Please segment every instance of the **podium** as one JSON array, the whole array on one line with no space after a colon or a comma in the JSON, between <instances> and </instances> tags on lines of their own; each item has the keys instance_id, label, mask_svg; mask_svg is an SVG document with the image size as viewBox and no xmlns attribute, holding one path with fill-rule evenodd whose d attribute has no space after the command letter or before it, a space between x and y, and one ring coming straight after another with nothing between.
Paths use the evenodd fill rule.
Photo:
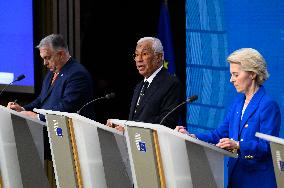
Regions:
<instances>
[{"instance_id":1,"label":"podium","mask_svg":"<svg viewBox=\"0 0 284 188\"><path fill-rule=\"evenodd\" d=\"M270 143L271 152L273 160L274 170L276 178L278 188L284 188L284 139L283 139L273 136L257 132L255 135L256 137L269 141Z\"/></svg>"},{"instance_id":2,"label":"podium","mask_svg":"<svg viewBox=\"0 0 284 188\"><path fill-rule=\"evenodd\" d=\"M33 111L46 115L47 125L51 148L52 157L55 173L57 187L64 188L90 187L93 188L143 188L147 187L156 188L195 188L206 187L211 188L220 187L224 187L224 156L237 157L236 155L212 145L202 141L177 132L164 126L160 125L122 120L112 120L113 123L120 125L125 126L125 130L124 134L114 129L74 113L57 112L48 110L37 109Z\"/></svg>"},{"instance_id":3,"label":"podium","mask_svg":"<svg viewBox=\"0 0 284 188\"><path fill-rule=\"evenodd\" d=\"M15 111L9 109L3 106L0 106L0 172L1 178L0 183L0 187L9 188L48 188L49 184L44 170L43 164L44 156L43 133L43 127L45 124L41 121L29 118Z\"/></svg>"},{"instance_id":4,"label":"podium","mask_svg":"<svg viewBox=\"0 0 284 188\"><path fill-rule=\"evenodd\" d=\"M224 156L237 157L237 155L217 147L216 146L185 135L161 125L121 120L112 120L112 122L125 127L125 136L127 143L132 173L133 181L136 188L142 188L146 187L157 188L199 188L203 187L210 188L219 188L224 187Z\"/></svg>"},{"instance_id":5,"label":"podium","mask_svg":"<svg viewBox=\"0 0 284 188\"><path fill-rule=\"evenodd\" d=\"M51 151L57 187L64 188L78 188L82 187L87 188L132 188L133 186L126 142L124 134L112 128L76 114L72 113L57 112L49 110L38 109L34 109L34 111L45 115L51 149Z\"/></svg>"}]
</instances>

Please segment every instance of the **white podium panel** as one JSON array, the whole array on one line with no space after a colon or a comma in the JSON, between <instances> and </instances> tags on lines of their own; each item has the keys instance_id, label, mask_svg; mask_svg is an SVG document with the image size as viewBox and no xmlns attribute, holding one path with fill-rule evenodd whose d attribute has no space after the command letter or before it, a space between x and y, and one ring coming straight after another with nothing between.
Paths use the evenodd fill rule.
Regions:
<instances>
[{"instance_id":1,"label":"white podium panel","mask_svg":"<svg viewBox=\"0 0 284 188\"><path fill-rule=\"evenodd\" d=\"M116 188L120 187L127 188L132 188L132 180L125 138L122 133L119 132L112 128L76 114L35 109L35 111L46 115L47 120L48 132L51 146L51 150L56 179L57 187L64 188L82 187L91 188Z\"/></svg>"},{"instance_id":2,"label":"white podium panel","mask_svg":"<svg viewBox=\"0 0 284 188\"><path fill-rule=\"evenodd\" d=\"M284 188L284 139L283 139L265 134L259 133L257 132L255 136L265 140L269 141L270 143L271 152L273 160L274 170L276 178L278 188Z\"/></svg>"},{"instance_id":3,"label":"white podium panel","mask_svg":"<svg viewBox=\"0 0 284 188\"><path fill-rule=\"evenodd\" d=\"M8 109L7 107L0 106L0 166L0 170L2 178L2 183L4 188L39 188L37 187L48 188L49 186L48 181L44 171L43 162L44 153L43 134L43 126L45 125L43 122L23 116L22 114Z\"/></svg>"},{"instance_id":4,"label":"white podium panel","mask_svg":"<svg viewBox=\"0 0 284 188\"><path fill-rule=\"evenodd\" d=\"M113 123L120 125L125 126L126 134L125 134L128 146L133 179L135 187L141 188L146 187L188 188L192 187L196 188L205 187L207 188L224 187L224 163L223 158L224 156L237 157L237 155L202 141L177 132L161 125L121 120L113 120Z\"/></svg>"}]
</instances>

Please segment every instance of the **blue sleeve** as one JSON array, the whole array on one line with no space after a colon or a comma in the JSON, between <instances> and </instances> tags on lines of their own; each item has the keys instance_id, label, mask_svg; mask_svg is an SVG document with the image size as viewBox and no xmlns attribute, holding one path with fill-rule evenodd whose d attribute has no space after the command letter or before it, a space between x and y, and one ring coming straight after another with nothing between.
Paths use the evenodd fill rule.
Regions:
<instances>
[{"instance_id":1,"label":"blue sleeve","mask_svg":"<svg viewBox=\"0 0 284 188\"><path fill-rule=\"evenodd\" d=\"M51 75L50 71L45 77L45 78L42 84L41 92L37 98L35 100L28 104L22 107L26 110L29 111L33 111L34 108L41 108L42 104L41 101L43 93L42 93L44 89L42 88L46 87L45 83L47 83L48 77L52 76Z\"/></svg>"},{"instance_id":2,"label":"blue sleeve","mask_svg":"<svg viewBox=\"0 0 284 188\"><path fill-rule=\"evenodd\" d=\"M24 106L23 107L25 110L30 111L31 111L35 108L40 108L41 104L41 98L39 95L35 100L31 102L31 103Z\"/></svg>"},{"instance_id":3,"label":"blue sleeve","mask_svg":"<svg viewBox=\"0 0 284 188\"><path fill-rule=\"evenodd\" d=\"M270 135L278 137L279 135L280 128L281 122L281 118L280 109L278 105L275 101L270 101L269 103L265 103L262 105L260 105L259 116L260 120L259 131L261 133ZM264 158L268 155L270 155L270 149L269 142L262 139L259 139L255 137L252 139L246 141L240 142L240 151L241 157L247 156L248 155L252 155L257 158Z\"/></svg>"},{"instance_id":4,"label":"blue sleeve","mask_svg":"<svg viewBox=\"0 0 284 188\"><path fill-rule=\"evenodd\" d=\"M203 141L208 142L213 144L217 144L221 138L224 138L229 137L229 125L230 119L232 119L233 112L235 108L235 104L231 105L225 117L224 121L220 124L218 128L213 131L212 131L208 133L201 133L195 134L197 138Z\"/></svg>"}]
</instances>

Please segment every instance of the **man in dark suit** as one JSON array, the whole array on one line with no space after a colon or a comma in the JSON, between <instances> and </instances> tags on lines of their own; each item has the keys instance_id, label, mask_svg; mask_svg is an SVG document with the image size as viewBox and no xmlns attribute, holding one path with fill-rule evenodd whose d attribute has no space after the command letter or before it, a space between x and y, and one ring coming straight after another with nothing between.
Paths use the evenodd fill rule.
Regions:
<instances>
[{"instance_id":1,"label":"man in dark suit","mask_svg":"<svg viewBox=\"0 0 284 188\"><path fill-rule=\"evenodd\" d=\"M134 58L139 74L143 76L144 80L137 84L132 99L129 116L128 120L150 123L159 124L163 118L168 113L175 107L180 103L181 89L181 85L179 81L176 77L169 74L167 70L163 66L164 56L163 47L160 40L156 38L150 37L145 37L138 40L136 48ZM162 124L168 127L173 128L177 125L178 121L178 113L176 112L167 117ZM109 120L107 125L111 126L111 122ZM119 130L122 128L118 126L117 129Z\"/></svg>"},{"instance_id":2,"label":"man in dark suit","mask_svg":"<svg viewBox=\"0 0 284 188\"><path fill-rule=\"evenodd\" d=\"M75 112L86 103L91 100L93 95L92 86L92 78L86 69L74 59L70 56L67 45L62 36L55 33L44 38L37 47L39 50L44 64L49 70L43 81L41 93L34 101L29 104L22 107L18 104L11 102L8 103L8 107L17 111L24 113L24 114L33 118L38 118L43 121L45 120L44 116L31 112L35 108L40 108L48 110L67 112ZM81 114L87 117L92 118L94 114L92 108L86 108Z\"/></svg>"}]
</instances>

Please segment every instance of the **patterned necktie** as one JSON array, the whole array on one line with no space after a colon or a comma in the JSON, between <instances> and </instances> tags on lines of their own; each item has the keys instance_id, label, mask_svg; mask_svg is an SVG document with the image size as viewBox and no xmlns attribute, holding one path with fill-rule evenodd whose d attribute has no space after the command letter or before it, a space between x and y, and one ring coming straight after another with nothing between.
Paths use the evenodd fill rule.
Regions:
<instances>
[{"instance_id":1,"label":"patterned necktie","mask_svg":"<svg viewBox=\"0 0 284 188\"><path fill-rule=\"evenodd\" d=\"M59 74L60 73L54 73L53 76L51 83L51 85L53 85Z\"/></svg>"},{"instance_id":2,"label":"patterned necktie","mask_svg":"<svg viewBox=\"0 0 284 188\"><path fill-rule=\"evenodd\" d=\"M138 100L136 105L135 112L136 114L136 112L139 107L140 103L142 99L145 94L147 87L148 89L149 82L145 81L143 84L143 85L140 92Z\"/></svg>"}]
</instances>

